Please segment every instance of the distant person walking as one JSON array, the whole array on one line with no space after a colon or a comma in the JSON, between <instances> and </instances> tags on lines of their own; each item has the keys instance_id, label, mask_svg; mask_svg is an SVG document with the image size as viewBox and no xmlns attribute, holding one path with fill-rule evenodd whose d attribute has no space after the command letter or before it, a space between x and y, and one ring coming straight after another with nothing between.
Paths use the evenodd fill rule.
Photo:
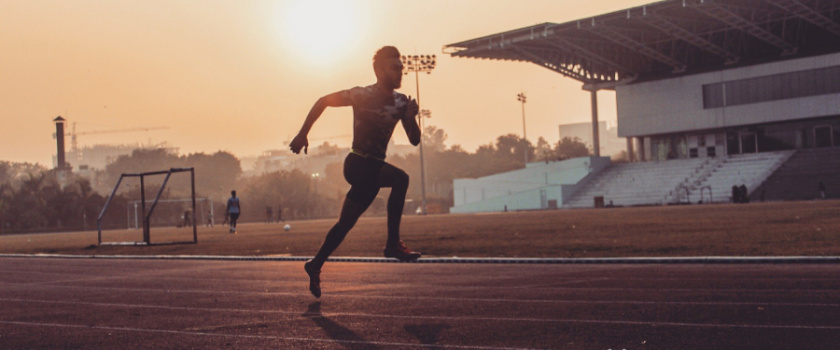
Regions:
<instances>
[{"instance_id":1,"label":"distant person walking","mask_svg":"<svg viewBox=\"0 0 840 350\"><path fill-rule=\"evenodd\" d=\"M186 210L183 215L183 227L192 227L192 222L190 218L190 211L188 210Z\"/></svg>"},{"instance_id":2,"label":"distant person walking","mask_svg":"<svg viewBox=\"0 0 840 350\"><path fill-rule=\"evenodd\" d=\"M278 205L277 216L277 222L285 222L285 221L282 216L283 216L283 209L282 205Z\"/></svg>"},{"instance_id":3,"label":"distant person walking","mask_svg":"<svg viewBox=\"0 0 840 350\"><path fill-rule=\"evenodd\" d=\"M400 239L400 223L409 182L408 174L385 161L387 147L397 123L401 123L412 145L418 145L421 139L421 131L415 118L420 108L416 101L394 90L400 87L404 69L398 49L389 45L378 50L373 59L373 69L376 76L376 83L365 87L357 87L332 93L318 99L307 116L300 131L290 144L290 149L297 155L302 150L307 153L309 144L307 136L313 125L327 107L353 106L353 136L352 149L344 161L344 177L351 187L345 198L338 221L330 230L315 257L304 264L304 268L310 279L309 291L316 297L321 297L320 272L325 261L338 247L360 217L373 201L382 187L391 187L387 205L387 240L383 256L405 261L418 259L422 254L409 250Z\"/></svg>"},{"instance_id":4,"label":"distant person walking","mask_svg":"<svg viewBox=\"0 0 840 350\"><path fill-rule=\"evenodd\" d=\"M739 188L741 203L749 203L749 193L747 187L743 183Z\"/></svg>"},{"instance_id":5,"label":"distant person walking","mask_svg":"<svg viewBox=\"0 0 840 350\"><path fill-rule=\"evenodd\" d=\"M240 203L239 199L236 195L236 190L231 191L231 197L228 199L226 209L226 214L229 218L230 228L228 233L235 234L236 232L237 220L241 212L240 207Z\"/></svg>"},{"instance_id":6,"label":"distant person walking","mask_svg":"<svg viewBox=\"0 0 840 350\"><path fill-rule=\"evenodd\" d=\"M271 206L266 206L266 223L269 224L273 222L273 210Z\"/></svg>"},{"instance_id":7,"label":"distant person walking","mask_svg":"<svg viewBox=\"0 0 840 350\"><path fill-rule=\"evenodd\" d=\"M740 203L740 190L738 186L737 185L733 185L731 191L731 201L734 203Z\"/></svg>"}]
</instances>

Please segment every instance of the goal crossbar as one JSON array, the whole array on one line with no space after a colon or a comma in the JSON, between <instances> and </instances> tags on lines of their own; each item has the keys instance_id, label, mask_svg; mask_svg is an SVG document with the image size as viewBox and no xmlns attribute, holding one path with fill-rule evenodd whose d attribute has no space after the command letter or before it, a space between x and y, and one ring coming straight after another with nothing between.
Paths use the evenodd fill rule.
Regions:
<instances>
[{"instance_id":1,"label":"goal crossbar","mask_svg":"<svg viewBox=\"0 0 840 350\"><path fill-rule=\"evenodd\" d=\"M195 188L195 176L193 167L187 168L171 168L167 170L137 173L122 173L102 209L97 220L98 232L98 245L151 245L150 232L150 218L154 210L158 203L166 185L172 174L183 172L190 172L192 211L194 214L196 209ZM104 216L122 181L126 177L140 177L141 210L143 221L143 242L102 242L102 227L101 223ZM144 181L146 176L165 175L166 175L147 213L146 210L145 185ZM175 242L168 242L164 244L190 243L197 244L197 234L196 215L192 215L193 241Z\"/></svg>"}]
</instances>

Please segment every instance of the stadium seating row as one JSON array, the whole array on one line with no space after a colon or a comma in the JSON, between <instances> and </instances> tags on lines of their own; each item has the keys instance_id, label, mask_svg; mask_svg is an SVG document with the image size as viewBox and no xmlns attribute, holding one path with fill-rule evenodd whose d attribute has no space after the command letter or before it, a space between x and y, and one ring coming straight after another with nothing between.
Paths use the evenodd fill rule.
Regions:
<instances>
[{"instance_id":1,"label":"stadium seating row","mask_svg":"<svg viewBox=\"0 0 840 350\"><path fill-rule=\"evenodd\" d=\"M750 190L759 186L795 152L793 151L781 151L710 158L699 158L651 162L614 164L600 173L566 202L564 208L581 208L594 206L594 197L602 197L606 205L624 206L653 205L693 202L726 202L731 200L731 187L743 185Z\"/></svg>"}]
</instances>

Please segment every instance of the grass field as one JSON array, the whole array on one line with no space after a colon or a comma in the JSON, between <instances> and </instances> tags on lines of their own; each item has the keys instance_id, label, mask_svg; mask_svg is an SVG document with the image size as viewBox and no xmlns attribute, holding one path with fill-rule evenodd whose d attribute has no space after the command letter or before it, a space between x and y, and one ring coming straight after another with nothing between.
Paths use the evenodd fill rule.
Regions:
<instances>
[{"instance_id":1,"label":"grass field","mask_svg":"<svg viewBox=\"0 0 840 350\"><path fill-rule=\"evenodd\" d=\"M664 257L687 256L840 256L840 200L766 203L594 209L541 211L479 214L456 214L403 217L402 236L407 245L429 257ZM34 254L38 253L88 255L230 255L263 256L281 255L310 256L314 254L335 219L288 222L293 230L285 232L282 224L249 223L240 225L238 234L231 236L223 226L199 227L199 244L143 246L97 246L96 231L54 234L0 235L0 253ZM379 257L386 237L385 218L363 217L333 256ZM152 228L152 242L192 240L192 230L186 228ZM103 241L141 241L142 233L138 230L103 231Z\"/></svg>"}]
</instances>

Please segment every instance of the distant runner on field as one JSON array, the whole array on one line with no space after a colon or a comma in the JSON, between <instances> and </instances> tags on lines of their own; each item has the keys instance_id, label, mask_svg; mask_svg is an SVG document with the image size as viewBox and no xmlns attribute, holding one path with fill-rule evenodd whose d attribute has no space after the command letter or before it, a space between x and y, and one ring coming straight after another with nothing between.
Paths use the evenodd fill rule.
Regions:
<instances>
[{"instance_id":1,"label":"distant runner on field","mask_svg":"<svg viewBox=\"0 0 840 350\"><path fill-rule=\"evenodd\" d=\"M304 268L310 279L310 291L316 297L320 297L320 271L324 263L340 244L359 218L374 200L380 188L389 186L391 190L387 205L387 224L388 236L383 255L404 261L417 260L421 254L408 249L400 239L400 223L409 182L409 177L404 171L386 162L386 149L397 122L401 123L412 145L417 146L421 139L421 131L415 119L419 109L417 102L403 94L393 91L401 86L403 67L398 50L392 46L385 46L378 50L373 59L373 67L377 82L371 85L336 92L319 98L307 116L301 129L289 146L296 155L303 149L304 153L308 152L308 134L314 123L327 107L352 106L354 120L352 149L344 162L344 177L351 187L346 196L338 221L329 231L320 249L313 259L304 264Z\"/></svg>"}]
</instances>

